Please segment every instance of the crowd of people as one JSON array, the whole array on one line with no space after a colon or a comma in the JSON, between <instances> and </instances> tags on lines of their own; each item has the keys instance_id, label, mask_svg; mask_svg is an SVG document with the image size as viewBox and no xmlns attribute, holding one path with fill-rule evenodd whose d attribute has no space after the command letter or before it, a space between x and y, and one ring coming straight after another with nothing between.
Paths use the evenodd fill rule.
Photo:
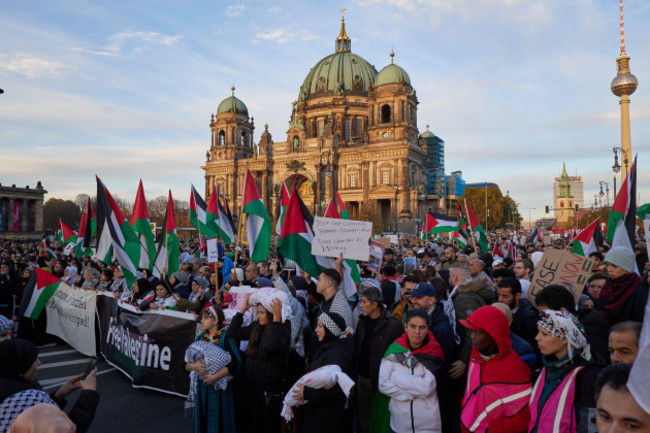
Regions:
<instances>
[{"instance_id":1,"label":"crowd of people","mask_svg":"<svg viewBox=\"0 0 650 433\"><path fill-rule=\"evenodd\" d=\"M232 243L216 264L197 257L199 242L193 239L181 239L180 269L166 278L157 278L147 269L140 270L134 287L128 287L119 266L63 255L63 246L51 245L55 258L44 255L39 243L8 241L0 243L0 315L0 374L0 433L20 422L30 405L15 406L28 393L40 394L34 402L61 405L59 400L79 388L87 394L67 417L81 432L86 430L98 403L94 375L72 378L58 395L47 396L34 380L38 363L36 346L44 335L42 320L19 319L18 338L10 338L16 330L13 305L19 305L33 268L45 269L78 289L105 291L140 310L171 309L194 313L200 329L192 348L201 348L200 357L187 355L186 369L192 384L187 406L193 413L196 432L476 432L571 432L650 431L650 416L627 390L627 378L639 352L639 341L650 281L650 268L644 240L635 249L602 246L592 254L593 271L584 288L563 284L545 286L532 300L528 295L545 247L515 242L515 258L477 252L470 246L461 249L449 241L423 242L416 238L400 237L399 245L386 249L379 273L374 273L360 262L361 281L355 296L345 297L342 258L316 276L285 269L282 259L272 253L268 261L251 262L244 247L236 251ZM295 382L307 374L315 375L325 366L335 366L355 382L350 394L341 386L317 387ZM280 416L288 400L299 402L289 420ZM404 258L416 257L416 269L405 271ZM492 234L492 242L503 242L507 238ZM242 297L240 288L252 288Z\"/></svg>"}]
</instances>

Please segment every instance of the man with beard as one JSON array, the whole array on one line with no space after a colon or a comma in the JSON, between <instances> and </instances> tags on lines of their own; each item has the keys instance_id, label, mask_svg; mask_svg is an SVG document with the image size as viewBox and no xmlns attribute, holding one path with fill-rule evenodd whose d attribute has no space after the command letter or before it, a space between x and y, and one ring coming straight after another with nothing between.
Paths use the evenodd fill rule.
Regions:
<instances>
[{"instance_id":1,"label":"man with beard","mask_svg":"<svg viewBox=\"0 0 650 433\"><path fill-rule=\"evenodd\" d=\"M520 281L515 278L509 277L504 277L498 282L497 289L498 301L508 305L512 311L513 315L513 320L510 328L512 332L527 341L533 348L537 347L535 339L538 331L537 326L538 316L531 304L526 300L521 298L521 286Z\"/></svg>"}]
</instances>

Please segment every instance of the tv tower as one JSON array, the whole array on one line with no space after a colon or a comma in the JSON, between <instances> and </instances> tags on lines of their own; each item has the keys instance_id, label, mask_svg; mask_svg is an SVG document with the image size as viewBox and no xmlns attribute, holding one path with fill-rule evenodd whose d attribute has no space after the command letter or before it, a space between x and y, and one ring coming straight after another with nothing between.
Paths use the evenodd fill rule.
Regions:
<instances>
[{"instance_id":1,"label":"tv tower","mask_svg":"<svg viewBox=\"0 0 650 433\"><path fill-rule=\"evenodd\" d=\"M629 166L632 162L631 143L629 107L630 101L629 96L635 91L638 85L638 80L631 72L629 67L630 57L626 55L624 37L623 4L623 0L620 0L620 19L621 49L620 56L616 59L617 65L617 74L611 84L611 91L620 98L619 103L621 107L621 154L624 170L621 171L621 186L628 173Z\"/></svg>"}]
</instances>

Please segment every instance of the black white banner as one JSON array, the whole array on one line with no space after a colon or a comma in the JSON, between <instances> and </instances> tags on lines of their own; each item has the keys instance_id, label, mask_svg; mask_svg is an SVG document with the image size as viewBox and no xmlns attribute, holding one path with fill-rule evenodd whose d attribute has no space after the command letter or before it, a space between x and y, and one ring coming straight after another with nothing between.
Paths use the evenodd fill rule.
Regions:
<instances>
[{"instance_id":1,"label":"black white banner","mask_svg":"<svg viewBox=\"0 0 650 433\"><path fill-rule=\"evenodd\" d=\"M189 390L189 377L185 370L184 354L186 349L194 340L196 333L196 323L192 314L166 310L142 312L113 298L112 293L99 293L97 297L97 311L99 319L100 337L100 350L107 362L121 371L132 380L133 388L147 388L180 396L185 397Z\"/></svg>"}]
</instances>

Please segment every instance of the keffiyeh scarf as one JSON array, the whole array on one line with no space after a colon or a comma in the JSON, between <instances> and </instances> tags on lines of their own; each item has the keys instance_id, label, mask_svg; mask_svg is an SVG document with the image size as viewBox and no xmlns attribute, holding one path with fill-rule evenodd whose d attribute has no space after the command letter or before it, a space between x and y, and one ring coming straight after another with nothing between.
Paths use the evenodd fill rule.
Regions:
<instances>
[{"instance_id":1,"label":"keffiyeh scarf","mask_svg":"<svg viewBox=\"0 0 650 433\"><path fill-rule=\"evenodd\" d=\"M191 344L187 349L185 355L185 362L195 362L202 358L202 364L208 365L208 374L215 374L229 364L232 360L231 356L228 352L217 345L218 340L214 343L208 332L198 337L201 338ZM195 404L194 400L198 384L199 376L194 370L190 374L190 390L185 405L185 409L189 410L193 408ZM213 385L214 390L225 390L227 386L229 378L226 376L216 381Z\"/></svg>"},{"instance_id":2,"label":"keffiyeh scarf","mask_svg":"<svg viewBox=\"0 0 650 433\"><path fill-rule=\"evenodd\" d=\"M590 346L587 342L585 331L583 326L573 314L564 311L544 310L540 314L540 319L537 324L544 329L556 337L567 341L568 345L568 354L570 359L574 357L574 353L579 353L581 357L588 361L591 360Z\"/></svg>"}]
</instances>

